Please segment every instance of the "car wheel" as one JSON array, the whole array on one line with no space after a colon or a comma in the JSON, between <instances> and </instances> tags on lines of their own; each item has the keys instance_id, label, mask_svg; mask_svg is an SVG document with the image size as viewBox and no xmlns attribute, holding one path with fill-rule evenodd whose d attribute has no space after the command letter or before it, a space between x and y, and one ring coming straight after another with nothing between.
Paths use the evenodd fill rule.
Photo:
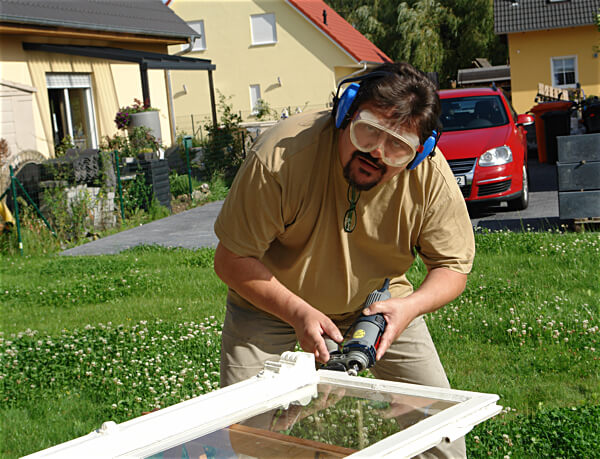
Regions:
<instances>
[{"instance_id":1,"label":"car wheel","mask_svg":"<svg viewBox=\"0 0 600 459\"><path fill-rule=\"evenodd\" d=\"M528 174L527 169L525 165L523 165L522 176L522 191L520 197L519 197L508 202L508 206L510 210L523 210L527 208L529 203L529 193Z\"/></svg>"}]
</instances>

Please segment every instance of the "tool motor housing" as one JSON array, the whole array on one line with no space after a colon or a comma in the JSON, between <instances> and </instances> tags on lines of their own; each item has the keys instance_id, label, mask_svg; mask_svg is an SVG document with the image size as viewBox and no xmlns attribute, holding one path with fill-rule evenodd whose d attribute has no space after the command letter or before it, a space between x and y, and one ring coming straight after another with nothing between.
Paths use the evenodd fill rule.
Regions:
<instances>
[{"instance_id":1,"label":"tool motor housing","mask_svg":"<svg viewBox=\"0 0 600 459\"><path fill-rule=\"evenodd\" d=\"M386 322L383 314L375 314L370 316L360 315L345 334L345 338L340 346L327 336L325 340L331 359L324 365L325 369L348 372L355 375L359 372L374 365L376 360L376 352L386 327ZM378 301L383 301L392 297L389 291L389 279L386 279L381 289L370 292L364 304L365 308Z\"/></svg>"},{"instance_id":2,"label":"tool motor housing","mask_svg":"<svg viewBox=\"0 0 600 459\"><path fill-rule=\"evenodd\" d=\"M360 316L354 324L348 334L348 339L342 343L343 354L346 354L347 365L349 368L358 367L359 372L374 365L376 360L376 351L379 346L380 339L385 329L386 322L382 314L376 314L371 316Z\"/></svg>"}]
</instances>

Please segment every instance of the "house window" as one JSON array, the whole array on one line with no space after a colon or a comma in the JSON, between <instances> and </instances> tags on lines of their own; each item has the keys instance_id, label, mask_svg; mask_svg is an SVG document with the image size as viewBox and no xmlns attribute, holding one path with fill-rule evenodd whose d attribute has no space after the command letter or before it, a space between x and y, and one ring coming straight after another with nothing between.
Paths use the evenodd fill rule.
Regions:
<instances>
[{"instance_id":1,"label":"house window","mask_svg":"<svg viewBox=\"0 0 600 459\"><path fill-rule=\"evenodd\" d=\"M78 148L97 148L98 144L93 107L93 101L91 89L91 79L89 74L51 73L47 73L46 80L48 90L54 145L59 145L64 138L68 136L72 139L72 143Z\"/></svg>"},{"instance_id":2,"label":"house window","mask_svg":"<svg viewBox=\"0 0 600 459\"><path fill-rule=\"evenodd\" d=\"M345 457L359 449L356 457L413 457L428 447L447 441L459 432L468 432L476 425L499 413L503 407L496 404L499 395L397 383L375 379L348 376L345 372L317 370L311 354L289 352L266 364L261 377L255 377L227 388L214 391L120 424L106 422L95 432L39 453L45 457L87 457L92 450L96 457L207 457L206 450L213 457ZM331 422L343 420L336 429ZM394 416L381 417L383 412ZM357 415L348 416L348 411Z\"/></svg>"},{"instance_id":3,"label":"house window","mask_svg":"<svg viewBox=\"0 0 600 459\"><path fill-rule=\"evenodd\" d=\"M557 57L551 59L552 71L552 85L558 87L574 87L578 79L576 70L577 68L576 56L568 56L566 57Z\"/></svg>"},{"instance_id":4,"label":"house window","mask_svg":"<svg viewBox=\"0 0 600 459\"><path fill-rule=\"evenodd\" d=\"M257 85L250 85L250 99L252 114L256 114L258 110L258 105L261 98L261 94L260 85L256 84Z\"/></svg>"},{"instance_id":5,"label":"house window","mask_svg":"<svg viewBox=\"0 0 600 459\"><path fill-rule=\"evenodd\" d=\"M268 14L250 15L251 23L252 44L254 45L273 44L277 42L275 14L271 13L266 13Z\"/></svg>"},{"instance_id":6,"label":"house window","mask_svg":"<svg viewBox=\"0 0 600 459\"><path fill-rule=\"evenodd\" d=\"M189 22L188 25L195 31L200 34L200 38L196 38L193 44L192 51L202 51L206 50L206 40L205 35L204 20ZM184 48L188 45L183 45L182 48Z\"/></svg>"}]
</instances>

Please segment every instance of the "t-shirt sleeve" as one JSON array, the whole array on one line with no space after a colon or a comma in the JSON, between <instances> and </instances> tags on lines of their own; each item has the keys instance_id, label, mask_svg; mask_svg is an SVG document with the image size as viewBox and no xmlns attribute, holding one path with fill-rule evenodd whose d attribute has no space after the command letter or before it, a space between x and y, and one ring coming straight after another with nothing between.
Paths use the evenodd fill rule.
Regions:
<instances>
[{"instance_id":1,"label":"t-shirt sleeve","mask_svg":"<svg viewBox=\"0 0 600 459\"><path fill-rule=\"evenodd\" d=\"M282 191L277 179L262 163L254 153L250 154L238 172L214 226L215 232L221 243L229 250L240 256L260 258L268 248L270 244L284 229L282 213Z\"/></svg>"},{"instance_id":2,"label":"t-shirt sleeve","mask_svg":"<svg viewBox=\"0 0 600 459\"><path fill-rule=\"evenodd\" d=\"M475 252L475 247L473 229L463 197L458 187L454 188L448 183L444 192L440 194L427 212L418 239L417 249L421 258L429 270L439 267L444 267L460 273L467 274L471 271Z\"/></svg>"}]
</instances>

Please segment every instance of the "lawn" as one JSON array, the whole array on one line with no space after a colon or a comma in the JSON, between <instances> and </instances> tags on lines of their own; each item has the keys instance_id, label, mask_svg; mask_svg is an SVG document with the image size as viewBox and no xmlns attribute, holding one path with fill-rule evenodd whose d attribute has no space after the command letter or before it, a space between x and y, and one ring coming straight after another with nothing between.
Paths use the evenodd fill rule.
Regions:
<instances>
[{"instance_id":1,"label":"lawn","mask_svg":"<svg viewBox=\"0 0 600 459\"><path fill-rule=\"evenodd\" d=\"M119 255L91 257L27 256L1 257L0 271L1 322L0 347L0 456L12 459L88 433L107 420L121 422L156 408L164 407L207 392L218 386L218 355L226 289L212 271L212 249L194 251L149 247L133 249ZM470 457L598 457L600 405L600 233L518 233L496 232L476 235L478 254L465 294L451 304L426 318L453 388L498 393L505 412L475 428L466 438ZM408 275L418 285L426 271L419 261Z\"/></svg>"}]
</instances>

